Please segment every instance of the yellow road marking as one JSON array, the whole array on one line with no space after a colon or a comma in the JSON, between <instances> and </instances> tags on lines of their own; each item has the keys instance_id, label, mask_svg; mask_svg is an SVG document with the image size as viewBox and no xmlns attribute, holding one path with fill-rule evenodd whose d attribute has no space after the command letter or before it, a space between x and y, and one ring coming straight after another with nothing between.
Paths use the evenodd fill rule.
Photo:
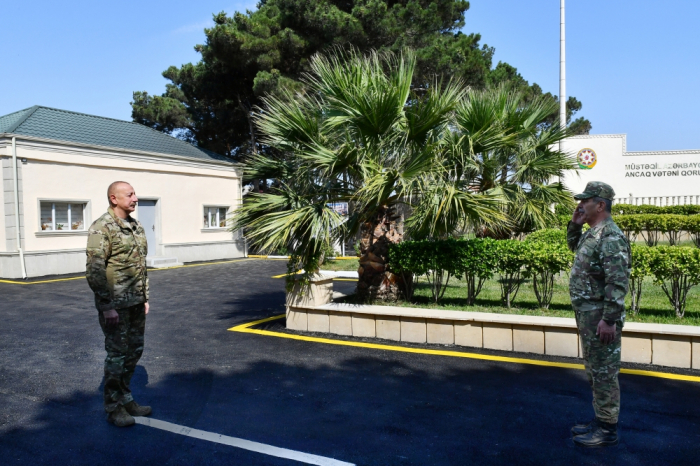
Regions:
<instances>
[{"instance_id":1,"label":"yellow road marking","mask_svg":"<svg viewBox=\"0 0 700 466\"><path fill-rule=\"evenodd\" d=\"M26 285L37 284L57 282L75 280L82 279L86 278L81 276L82 277L75 277L59 279L44 280L40 281L30 282L15 281L9 280L0 280L0 283L16 284L21 285Z\"/></svg>"},{"instance_id":2,"label":"yellow road marking","mask_svg":"<svg viewBox=\"0 0 700 466\"><path fill-rule=\"evenodd\" d=\"M348 346L390 351L464 358L532 365L565 368L569 369L584 370L583 364L544 361L540 360L488 355L455 351L405 347L392 345L369 343L315 337L255 329L251 327L267 322L284 318L284 314L275 316L235 326L228 329L230 331L263 335L296 340L344 346ZM700 376L693 376L651 371L621 368L620 373L693 382L700 382Z\"/></svg>"}]
</instances>

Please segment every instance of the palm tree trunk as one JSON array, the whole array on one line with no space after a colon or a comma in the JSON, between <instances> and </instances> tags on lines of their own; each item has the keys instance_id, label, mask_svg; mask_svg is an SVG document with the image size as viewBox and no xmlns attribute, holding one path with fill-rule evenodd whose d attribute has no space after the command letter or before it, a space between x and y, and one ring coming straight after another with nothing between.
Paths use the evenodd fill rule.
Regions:
<instances>
[{"instance_id":1,"label":"palm tree trunk","mask_svg":"<svg viewBox=\"0 0 700 466\"><path fill-rule=\"evenodd\" d=\"M360 266L358 270L359 278L357 288L357 293L360 298L367 301L371 301L376 299L384 301L394 301L398 299L403 288L403 277L393 273L387 268L389 245L403 241L403 234L398 221L401 216L396 214L395 206L383 206L372 221L367 222L361 226L361 251Z\"/></svg>"}]
</instances>

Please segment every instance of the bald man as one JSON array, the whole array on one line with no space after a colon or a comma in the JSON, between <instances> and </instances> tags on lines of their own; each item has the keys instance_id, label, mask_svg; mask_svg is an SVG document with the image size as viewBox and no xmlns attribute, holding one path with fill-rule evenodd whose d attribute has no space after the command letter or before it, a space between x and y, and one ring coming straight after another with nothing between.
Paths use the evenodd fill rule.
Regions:
<instances>
[{"instance_id":1,"label":"bald man","mask_svg":"<svg viewBox=\"0 0 700 466\"><path fill-rule=\"evenodd\" d=\"M104 367L104 407L108 415L108 421L120 428L135 424L134 416L146 416L152 413L150 406L140 406L134 401L129 385L136 366L143 352L146 315L149 311L148 294L148 280L146 267L147 243L144 230L138 221L131 217L138 203L134 189L128 182L116 181L109 186L107 194L110 205L107 212L90 226L87 247L86 278L95 295L95 302L99 317L99 322L104 334L107 354Z\"/></svg>"}]
</instances>

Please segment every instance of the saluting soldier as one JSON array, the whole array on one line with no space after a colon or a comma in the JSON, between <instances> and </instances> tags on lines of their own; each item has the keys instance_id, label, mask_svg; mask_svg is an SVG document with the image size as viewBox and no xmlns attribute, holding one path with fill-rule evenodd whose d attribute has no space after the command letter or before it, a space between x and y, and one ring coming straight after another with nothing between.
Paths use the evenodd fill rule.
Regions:
<instances>
[{"instance_id":1,"label":"saluting soldier","mask_svg":"<svg viewBox=\"0 0 700 466\"><path fill-rule=\"evenodd\" d=\"M586 373L592 389L595 418L587 424L577 424L572 429L573 441L580 446L602 446L615 445L619 442L617 426L620 408L620 389L618 379L621 357L621 333L625 318L624 303L627 292L631 268L631 249L627 239L611 217L611 210L614 191L608 184L601 182L589 182L583 193L573 196L579 203L567 228L567 246L576 253L570 276L570 295L580 336ZM582 227L585 222L591 227L582 234Z\"/></svg>"},{"instance_id":2,"label":"saluting soldier","mask_svg":"<svg viewBox=\"0 0 700 466\"><path fill-rule=\"evenodd\" d=\"M86 274L88 282L95 295L95 302L98 312L100 325L104 334L107 354L104 367L104 407L108 415L108 421L119 427L125 427L135 424L134 416L148 416L152 411L149 406L140 406L134 401L130 388L130 382L137 364L143 352L146 315L149 311L149 291L146 265L147 241L141 224L130 215L136 208L138 200L133 187L128 182L118 181L110 185L107 193L110 206L107 212L91 225L88 236Z\"/></svg>"}]
</instances>

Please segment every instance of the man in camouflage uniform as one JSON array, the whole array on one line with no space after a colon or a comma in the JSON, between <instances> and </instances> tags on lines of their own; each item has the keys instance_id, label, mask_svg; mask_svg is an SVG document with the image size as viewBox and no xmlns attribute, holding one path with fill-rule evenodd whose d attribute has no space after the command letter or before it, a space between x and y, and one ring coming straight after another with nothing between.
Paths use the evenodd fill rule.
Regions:
<instances>
[{"instance_id":1,"label":"man in camouflage uniform","mask_svg":"<svg viewBox=\"0 0 700 466\"><path fill-rule=\"evenodd\" d=\"M567 246L576 253L570 277L570 295L580 336L586 373L593 392L593 403L595 418L589 423L575 425L572 429L573 441L580 446L595 446L616 445L618 441L617 427L620 405L620 391L618 379L621 357L621 332L625 317L624 304L631 268L631 250L627 239L611 218L611 209L614 192L610 186L601 182L589 182L583 193L573 196L580 201L567 228ZM590 229L582 233L583 223L589 224Z\"/></svg>"},{"instance_id":2,"label":"man in camouflage uniform","mask_svg":"<svg viewBox=\"0 0 700 466\"><path fill-rule=\"evenodd\" d=\"M129 426L135 423L133 416L146 416L152 412L149 406L139 406L133 399L129 385L138 361L143 352L146 315L149 311L148 294L148 282L146 266L147 244L145 233L139 222L129 215L135 210L138 200L132 186L125 182L115 182L108 187L108 197L110 204L109 210L91 225L88 236L86 274L88 282L95 295L95 302L99 316L99 322L104 334L107 354L104 367L104 406L110 422L119 427Z\"/></svg>"}]
</instances>

